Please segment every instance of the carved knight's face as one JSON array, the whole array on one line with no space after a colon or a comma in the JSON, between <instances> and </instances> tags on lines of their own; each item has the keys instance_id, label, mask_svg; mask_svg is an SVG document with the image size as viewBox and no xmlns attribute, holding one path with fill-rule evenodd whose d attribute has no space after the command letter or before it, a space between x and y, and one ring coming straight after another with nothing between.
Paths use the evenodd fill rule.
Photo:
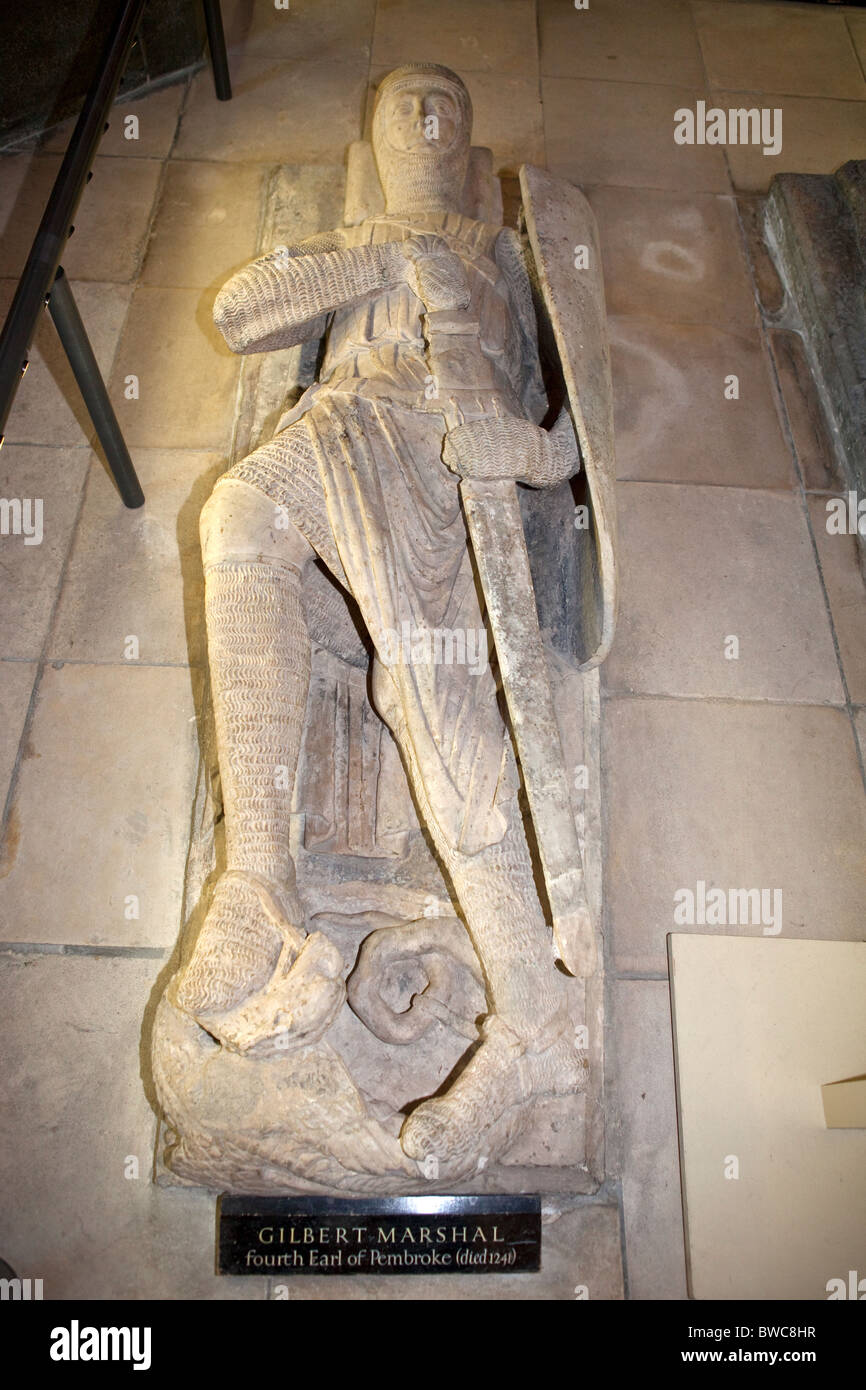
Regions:
<instances>
[{"instance_id":1,"label":"carved knight's face","mask_svg":"<svg viewBox=\"0 0 866 1390\"><path fill-rule=\"evenodd\" d=\"M392 149L398 152L443 151L450 149L456 137L460 122L460 115L455 96L443 86L434 86L419 82L392 92L384 98L385 106L383 117L386 138Z\"/></svg>"},{"instance_id":2,"label":"carved knight's face","mask_svg":"<svg viewBox=\"0 0 866 1390\"><path fill-rule=\"evenodd\" d=\"M459 205L467 170L471 135L471 111L466 94L447 79L433 72L428 75L422 72L394 81L386 80L375 110L373 125L373 147L388 210L393 212L434 207L456 209Z\"/></svg>"}]
</instances>

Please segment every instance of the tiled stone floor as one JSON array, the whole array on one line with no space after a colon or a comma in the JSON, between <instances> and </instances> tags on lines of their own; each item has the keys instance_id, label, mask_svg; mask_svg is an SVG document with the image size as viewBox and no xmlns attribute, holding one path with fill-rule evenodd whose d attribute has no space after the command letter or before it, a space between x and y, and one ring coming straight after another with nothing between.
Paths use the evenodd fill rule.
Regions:
<instances>
[{"instance_id":1,"label":"tiled stone floor","mask_svg":"<svg viewBox=\"0 0 866 1390\"><path fill-rule=\"evenodd\" d=\"M531 159L586 187L600 222L613 347L622 527L623 603L619 638L603 676L606 937L608 978L607 1181L597 1197L548 1211L549 1276L529 1296L664 1299L686 1296L665 943L677 888L706 883L783 888L785 934L859 939L866 874L866 605L852 538L826 533L826 499L839 488L794 344L765 326L745 252L753 196L779 171L828 172L866 149L866 17L851 8L722 0L593 0L586 11L560 0L295 0L286 12L263 0L223 0L235 99L217 105L207 70L138 102L139 141L125 141L118 119L105 137L65 261L149 498L143 512L125 512L111 486L50 322L42 324L0 456L0 495L44 499L44 542L0 537L0 807L5 803L0 871L0 972L4 1110L0 1254L56 1297L268 1297L266 1281L218 1281L209 1273L213 1204L200 1194L154 1188L148 1179L154 1124L140 1022L176 938L195 762L195 703L203 653L197 514L214 477L234 453L240 367L210 322L215 290L255 251L270 169L287 161L332 173L369 118L370 83L398 62L431 57L465 73L476 105L476 142L491 144L501 173ZM0 307L6 308L68 135L68 126L0 157ZM673 109L703 99L724 106L744 104L783 109L783 154L673 144ZM523 1291L468 1287L315 1289L310 1281L297 1296L518 1297ZM757 282L766 307L775 291L764 266Z\"/></svg>"}]
</instances>

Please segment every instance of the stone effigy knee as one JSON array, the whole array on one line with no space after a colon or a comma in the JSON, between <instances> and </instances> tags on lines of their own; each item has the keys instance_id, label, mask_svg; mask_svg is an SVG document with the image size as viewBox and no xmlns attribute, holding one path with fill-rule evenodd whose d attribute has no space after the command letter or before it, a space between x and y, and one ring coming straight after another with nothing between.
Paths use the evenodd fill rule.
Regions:
<instances>
[{"instance_id":1,"label":"stone effigy knee","mask_svg":"<svg viewBox=\"0 0 866 1390\"><path fill-rule=\"evenodd\" d=\"M285 514L266 494L245 481L228 476L219 480L202 510L200 521L200 534L204 568L226 562L264 562L271 560L300 572L314 552L300 531Z\"/></svg>"}]
</instances>

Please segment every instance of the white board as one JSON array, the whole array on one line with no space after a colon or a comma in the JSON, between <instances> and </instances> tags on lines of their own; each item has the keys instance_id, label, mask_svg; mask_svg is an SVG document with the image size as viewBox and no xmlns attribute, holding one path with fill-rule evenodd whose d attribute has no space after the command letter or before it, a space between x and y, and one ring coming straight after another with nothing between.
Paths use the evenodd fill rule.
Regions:
<instances>
[{"instance_id":1,"label":"white board","mask_svg":"<svg viewBox=\"0 0 866 1390\"><path fill-rule=\"evenodd\" d=\"M866 1130L826 1128L820 1086L866 1070L866 943L707 936L689 933L669 935L681 1166L690 1293L696 1299L827 1299L837 1278L866 1298Z\"/></svg>"}]
</instances>

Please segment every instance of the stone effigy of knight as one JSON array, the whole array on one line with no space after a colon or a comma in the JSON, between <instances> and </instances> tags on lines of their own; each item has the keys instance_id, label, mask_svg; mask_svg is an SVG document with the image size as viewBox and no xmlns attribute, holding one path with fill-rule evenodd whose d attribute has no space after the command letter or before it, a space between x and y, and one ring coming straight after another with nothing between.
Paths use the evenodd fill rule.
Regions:
<instances>
[{"instance_id":1,"label":"stone effigy of knight","mask_svg":"<svg viewBox=\"0 0 866 1390\"><path fill-rule=\"evenodd\" d=\"M226 833L226 862L194 948L167 993L175 1031L156 1059L162 1102L187 1151L177 1170L237 1187L219 1146L231 1147L232 1117L183 1125L190 1089L179 1078L191 1025L252 1077L297 1061L289 1107L310 1136L327 1126L328 1080L322 1041L346 999L343 960L323 932L306 933L290 850L289 819L310 676L310 643L300 591L308 566L321 563L355 603L372 647L372 701L396 741L416 806L480 963L488 1007L466 1063L444 1091L415 1105L395 1137L359 1112L342 1128L356 1137L344 1169L403 1180L420 1171L465 1175L511 1141L534 1098L581 1091L587 1066L565 1004L566 976L592 971L596 948L531 589L516 487L553 488L585 469L593 524L583 536L580 654L584 670L602 660L614 623L613 512L607 368L599 274L585 288L574 258L575 238L596 235L582 194L539 170L522 169L523 233L465 211L472 175L471 102L461 78L437 65L410 65L387 75L376 93L371 142L385 207L371 217L261 257L230 279L216 299L215 321L234 352L263 353L327 336L318 379L280 421L275 437L222 475L201 515L208 648ZM476 665L418 660L393 635L433 631L490 633L489 658ZM555 409L541 372L538 315L543 314L564 386ZM547 902L541 903L529 838L540 851ZM275 1151L271 1167L293 1163ZM337 1153L334 1135L318 1147Z\"/></svg>"}]
</instances>

